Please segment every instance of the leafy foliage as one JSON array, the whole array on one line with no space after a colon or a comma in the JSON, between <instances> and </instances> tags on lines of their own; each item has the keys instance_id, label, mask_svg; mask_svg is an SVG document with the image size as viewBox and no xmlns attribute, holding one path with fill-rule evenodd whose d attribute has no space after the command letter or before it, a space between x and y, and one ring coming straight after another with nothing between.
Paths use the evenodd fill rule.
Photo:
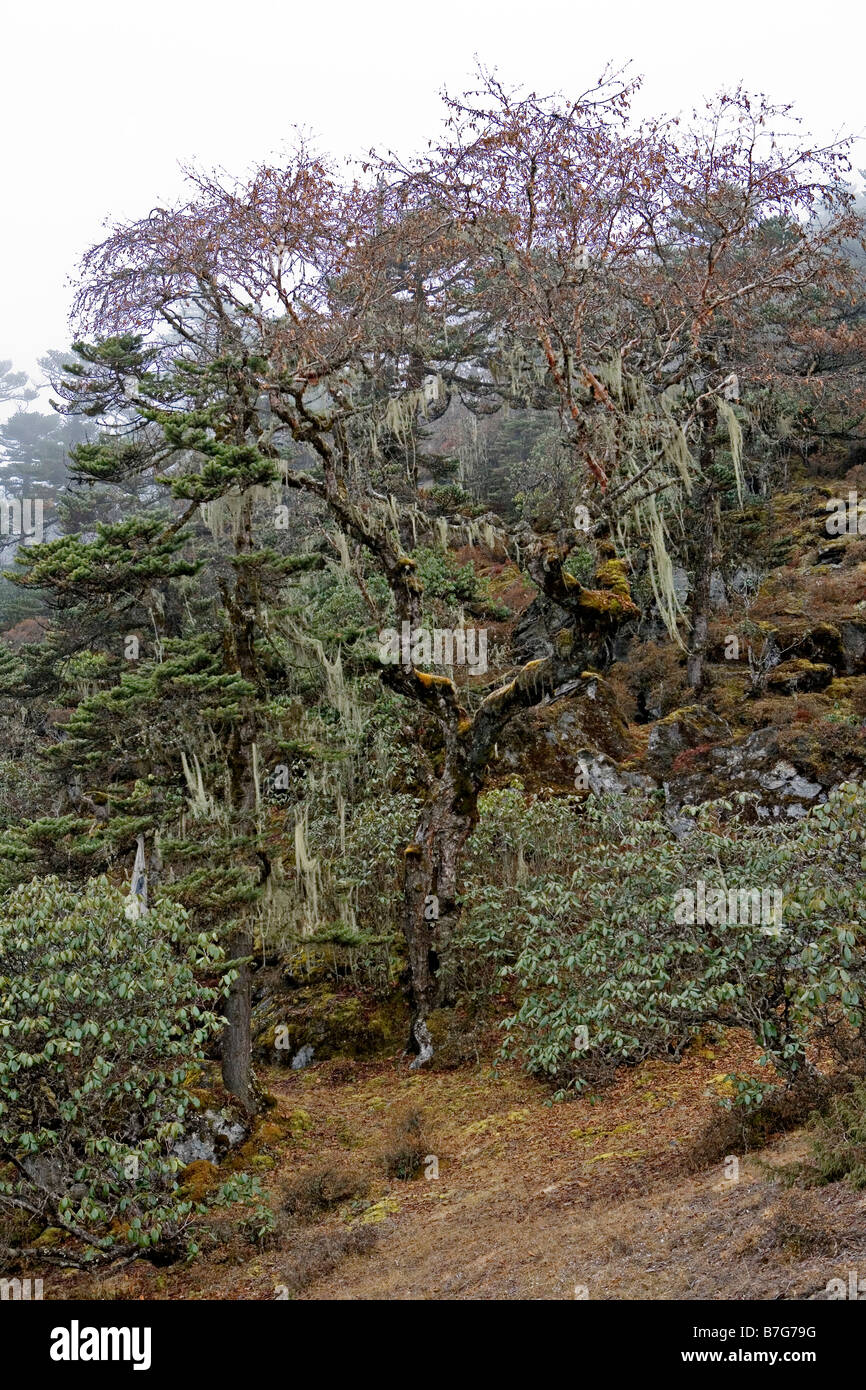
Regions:
<instances>
[{"instance_id":1,"label":"leafy foliage","mask_svg":"<svg viewBox=\"0 0 866 1390\"><path fill-rule=\"evenodd\" d=\"M62 1255L70 1263L178 1247L193 1208L178 1192L176 1174L181 1164L170 1152L196 1102L187 1084L221 1022L215 1010L221 990L201 982L198 972L217 968L222 954L210 937L192 934L186 911L170 903L159 904L132 925L125 912L127 899L104 878L91 880L79 891L47 877L13 891L0 914L0 1211L26 1213L40 1227L57 1228L71 1238Z\"/></svg>"},{"instance_id":2,"label":"leafy foliage","mask_svg":"<svg viewBox=\"0 0 866 1390\"><path fill-rule=\"evenodd\" d=\"M517 988L516 1010L505 1020L505 1054L520 1057L530 1070L579 1089L618 1065L656 1054L678 1055L692 1036L713 1023L748 1028L764 1049L764 1060L790 1079L807 1067L807 1045L841 1031L862 1032L866 991L866 918L863 853L865 789L847 784L798 826L782 832L745 823L731 803L709 803L696 813L694 830L678 841L659 812L635 800L588 801L582 810L540 801L524 806L518 790L495 794L475 836L476 863L516 845L522 864L512 883L493 884L474 876L467 892L461 951L482 954ZM783 923L725 920L715 924L677 921L676 894L701 879L711 887L782 890ZM740 1103L755 1104L761 1090L744 1080L734 1092ZM543 846L527 863L524 846ZM577 865L564 874L566 855Z\"/></svg>"}]
</instances>

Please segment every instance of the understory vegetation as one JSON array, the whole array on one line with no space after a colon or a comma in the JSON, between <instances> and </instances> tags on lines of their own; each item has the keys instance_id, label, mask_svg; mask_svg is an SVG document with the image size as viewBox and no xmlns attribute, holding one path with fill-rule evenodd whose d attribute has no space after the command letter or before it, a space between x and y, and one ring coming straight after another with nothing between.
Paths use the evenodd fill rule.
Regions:
<instances>
[{"instance_id":1,"label":"understory vegetation","mask_svg":"<svg viewBox=\"0 0 866 1390\"><path fill-rule=\"evenodd\" d=\"M3 1268L132 1270L153 1297L183 1271L249 1262L257 1296L298 1297L355 1262L385 1280L380 1250L406 1210L429 1227L440 1166L500 1183L494 1161L522 1162L531 1199L599 1187L625 1201L604 1165L642 1165L647 1185L756 1152L796 1129L808 1149L771 1178L813 1198L866 1188L866 226L843 142L822 148L786 135L788 111L736 88L686 124L632 120L633 85L609 74L579 102L506 92L488 76L480 93L447 99L444 129L411 164L376 156L349 176L305 144L242 180L193 170L178 204L111 229L81 264L69 351L49 354L54 413L20 410L0 424L3 500L19 527L5 548L0 607L0 1247ZM821 1249L819 1209L801 1220L785 1206L766 1225L779 1251ZM45 530L23 535L23 502L38 502ZM0 383L7 404L24 388L7 362Z\"/></svg>"}]
</instances>

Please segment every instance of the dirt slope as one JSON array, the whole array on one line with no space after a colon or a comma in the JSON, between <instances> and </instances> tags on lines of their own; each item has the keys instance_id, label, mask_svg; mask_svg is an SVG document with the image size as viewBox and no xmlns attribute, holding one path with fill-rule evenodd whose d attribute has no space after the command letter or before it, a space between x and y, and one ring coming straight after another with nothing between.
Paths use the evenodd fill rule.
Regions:
<instances>
[{"instance_id":1,"label":"dirt slope","mask_svg":"<svg viewBox=\"0 0 866 1390\"><path fill-rule=\"evenodd\" d=\"M653 1061L623 1073L614 1087L568 1104L549 1105L546 1088L510 1070L495 1078L488 1067L411 1075L400 1058L384 1064L325 1063L300 1072L272 1071L265 1077L277 1104L239 1161L260 1175L277 1218L277 1231L263 1251L237 1235L237 1214L217 1225L195 1264L159 1270L143 1262L98 1279L54 1271L47 1274L46 1297L233 1299L698 1299L805 1299L824 1291L829 1278L866 1275L866 1199L840 1185L809 1191L780 1185L773 1170L805 1153L806 1140L800 1133L779 1138L760 1154L742 1158L735 1181L723 1163L695 1172L694 1139L715 1112L726 1071L754 1068L758 1055L748 1040L734 1035L720 1046L695 1045L681 1062ZM416 1112L422 1115L424 1157L436 1156L412 1181L387 1176L385 1161ZM287 1215L285 1202L323 1172L337 1195L327 1207Z\"/></svg>"}]
</instances>

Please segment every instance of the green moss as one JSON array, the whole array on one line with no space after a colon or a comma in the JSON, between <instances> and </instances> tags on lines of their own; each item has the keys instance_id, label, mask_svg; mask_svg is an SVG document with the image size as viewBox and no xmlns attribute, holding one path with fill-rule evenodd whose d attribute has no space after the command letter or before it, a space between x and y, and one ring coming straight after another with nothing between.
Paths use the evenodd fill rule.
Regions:
<instances>
[{"instance_id":1,"label":"green moss","mask_svg":"<svg viewBox=\"0 0 866 1390\"><path fill-rule=\"evenodd\" d=\"M368 1207L360 1218L360 1223L366 1225L379 1224L398 1212L400 1208L399 1202L393 1198L386 1197Z\"/></svg>"},{"instance_id":2,"label":"green moss","mask_svg":"<svg viewBox=\"0 0 866 1390\"><path fill-rule=\"evenodd\" d=\"M279 1144L284 1138L284 1131L282 1126L272 1121L266 1121L257 1127L255 1133L255 1137L257 1141L265 1145Z\"/></svg>"},{"instance_id":3,"label":"green moss","mask_svg":"<svg viewBox=\"0 0 866 1390\"><path fill-rule=\"evenodd\" d=\"M802 691L820 690L827 686L833 678L833 668L829 664L812 662L804 658L797 658L781 663L771 671L767 679L767 689L777 693L793 694Z\"/></svg>"},{"instance_id":4,"label":"green moss","mask_svg":"<svg viewBox=\"0 0 866 1390\"><path fill-rule=\"evenodd\" d=\"M609 621L620 620L637 615L639 611L627 593L623 595L607 589L583 589L580 598L580 610L597 621L600 619Z\"/></svg>"},{"instance_id":5,"label":"green moss","mask_svg":"<svg viewBox=\"0 0 866 1390\"><path fill-rule=\"evenodd\" d=\"M313 1120L307 1111L302 1109L298 1109L291 1112L288 1117L288 1127L291 1134L296 1137L312 1129L313 1125Z\"/></svg>"},{"instance_id":6,"label":"green moss","mask_svg":"<svg viewBox=\"0 0 866 1390\"><path fill-rule=\"evenodd\" d=\"M360 994L335 989L332 982L319 981L295 990L281 991L256 1007L256 1056L267 1062L287 1065L296 1051L305 1044L313 1047L315 1062L338 1057L358 1058L378 1055L389 1050L404 1036L407 1027L405 1005L398 993L378 1002ZM277 1028L282 1030L288 1046L276 1052L275 1043ZM399 1025L394 1019L400 1014Z\"/></svg>"},{"instance_id":7,"label":"green moss","mask_svg":"<svg viewBox=\"0 0 866 1390\"><path fill-rule=\"evenodd\" d=\"M595 577L599 588L610 590L624 598L631 600L630 589L627 576L626 562L621 559L608 559L598 566Z\"/></svg>"},{"instance_id":8,"label":"green moss","mask_svg":"<svg viewBox=\"0 0 866 1390\"><path fill-rule=\"evenodd\" d=\"M49 1247L53 1247L61 1244L66 1238L66 1233L61 1228L53 1227L47 1227L33 1242L34 1247L40 1248Z\"/></svg>"}]
</instances>

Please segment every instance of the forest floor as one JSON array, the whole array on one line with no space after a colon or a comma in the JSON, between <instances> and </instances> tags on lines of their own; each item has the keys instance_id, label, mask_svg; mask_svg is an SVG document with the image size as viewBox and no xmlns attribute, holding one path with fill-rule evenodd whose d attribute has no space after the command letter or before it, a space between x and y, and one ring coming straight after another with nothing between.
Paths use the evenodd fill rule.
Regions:
<instances>
[{"instance_id":1,"label":"forest floor","mask_svg":"<svg viewBox=\"0 0 866 1390\"><path fill-rule=\"evenodd\" d=\"M484 1063L459 1070L410 1073L403 1058L377 1063L324 1062L299 1072L271 1068L262 1078L277 1102L233 1164L258 1172L278 1225L262 1249L240 1230L237 1207L206 1219L201 1255L193 1263L160 1269L144 1261L96 1276L46 1269L46 1298L268 1299L808 1299L822 1293L830 1279L866 1275L866 1197L842 1184L810 1189L784 1184L779 1170L806 1155L809 1137L801 1130L773 1138L767 1147L738 1161L697 1167L697 1139L718 1114L727 1071L755 1071L758 1053L749 1040L735 1033L720 1043L694 1043L680 1062L652 1060L620 1073L616 1083L593 1095L551 1106L546 1087L508 1068L495 1077ZM391 1176L407 1146L426 1159L412 1180Z\"/></svg>"}]
</instances>

